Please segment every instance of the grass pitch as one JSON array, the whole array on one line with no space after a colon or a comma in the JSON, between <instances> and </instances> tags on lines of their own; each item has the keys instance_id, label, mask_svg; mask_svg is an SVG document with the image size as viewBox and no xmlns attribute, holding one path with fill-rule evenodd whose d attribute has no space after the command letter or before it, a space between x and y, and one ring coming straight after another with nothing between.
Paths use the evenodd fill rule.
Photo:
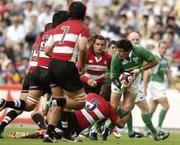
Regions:
<instances>
[{"instance_id":1,"label":"grass pitch","mask_svg":"<svg viewBox=\"0 0 180 145\"><path fill-rule=\"evenodd\" d=\"M100 137L98 141L92 141L88 139L84 139L83 142L79 142L75 143L72 144L83 145L97 145L101 144L106 145L143 145L180 145L180 132L178 133L171 133L170 137L168 139L161 141L154 141L152 138L144 137L140 139L136 138L131 139L130 137L129 139L126 133L123 133L121 138L117 139L113 136L111 135L109 136L107 141L102 141ZM0 145L38 145L51 144L42 142L42 139L11 139L8 137L11 132L18 131L35 131L35 129L23 128L7 128L4 133L4 138L2 139L0 139ZM67 142L59 140L58 141L57 143L51 143L53 144L67 145L71 145L72 143Z\"/></svg>"}]
</instances>

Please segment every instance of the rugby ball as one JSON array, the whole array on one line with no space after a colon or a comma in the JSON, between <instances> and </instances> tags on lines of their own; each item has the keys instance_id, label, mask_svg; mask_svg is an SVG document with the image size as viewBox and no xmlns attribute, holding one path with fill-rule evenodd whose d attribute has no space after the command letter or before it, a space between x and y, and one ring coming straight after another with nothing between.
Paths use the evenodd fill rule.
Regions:
<instances>
[{"instance_id":1,"label":"rugby ball","mask_svg":"<svg viewBox=\"0 0 180 145\"><path fill-rule=\"evenodd\" d=\"M122 84L128 84L130 80L132 80L133 77L131 76L133 75L127 72L123 72L120 76L119 79Z\"/></svg>"}]
</instances>

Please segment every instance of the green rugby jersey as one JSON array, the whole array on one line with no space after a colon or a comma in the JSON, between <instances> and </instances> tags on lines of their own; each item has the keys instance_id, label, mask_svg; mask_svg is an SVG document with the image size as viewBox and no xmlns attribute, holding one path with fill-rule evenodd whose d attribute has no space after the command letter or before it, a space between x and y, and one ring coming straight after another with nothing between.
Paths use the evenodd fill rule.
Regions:
<instances>
[{"instance_id":1,"label":"green rugby jersey","mask_svg":"<svg viewBox=\"0 0 180 145\"><path fill-rule=\"evenodd\" d=\"M156 60L156 57L149 51L145 48L144 48L141 46L137 45L133 45L133 47L129 55L130 59L131 60L127 60L123 58L120 58L118 54L118 51L113 55L111 64L111 68L110 72L111 78L115 77L119 77L121 73L125 72L129 72L135 69L137 69L141 67L142 67L144 61L149 62Z\"/></svg>"},{"instance_id":2,"label":"green rugby jersey","mask_svg":"<svg viewBox=\"0 0 180 145\"><path fill-rule=\"evenodd\" d=\"M169 67L168 65L168 61L167 58L163 57L163 58L158 54L157 53L156 57L158 61L158 65L151 69L151 73L150 80L158 82L160 82L160 83L165 81L165 75Z\"/></svg>"}]
</instances>

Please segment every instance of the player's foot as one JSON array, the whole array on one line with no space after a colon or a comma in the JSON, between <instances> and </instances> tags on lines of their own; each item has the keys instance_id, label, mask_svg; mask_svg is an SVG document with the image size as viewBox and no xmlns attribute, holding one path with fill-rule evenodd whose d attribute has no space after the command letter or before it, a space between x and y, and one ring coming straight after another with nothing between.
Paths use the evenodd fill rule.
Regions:
<instances>
[{"instance_id":1,"label":"player's foot","mask_svg":"<svg viewBox=\"0 0 180 145\"><path fill-rule=\"evenodd\" d=\"M111 134L117 138L120 138L121 136L121 134L117 131L116 126L114 129L113 127Z\"/></svg>"},{"instance_id":2,"label":"player's foot","mask_svg":"<svg viewBox=\"0 0 180 145\"><path fill-rule=\"evenodd\" d=\"M144 133L144 137L152 137L152 135L150 131L145 131Z\"/></svg>"},{"instance_id":3,"label":"player's foot","mask_svg":"<svg viewBox=\"0 0 180 145\"><path fill-rule=\"evenodd\" d=\"M105 140L103 141L107 140L108 135L109 133L109 129L108 128L104 128L103 132L102 133L102 140Z\"/></svg>"},{"instance_id":4,"label":"player's foot","mask_svg":"<svg viewBox=\"0 0 180 145\"><path fill-rule=\"evenodd\" d=\"M98 140L97 135L97 133L93 132L95 133L90 133L90 137L89 135L90 140Z\"/></svg>"},{"instance_id":5,"label":"player's foot","mask_svg":"<svg viewBox=\"0 0 180 145\"><path fill-rule=\"evenodd\" d=\"M62 140L65 141L73 143L74 142L78 142L79 140L75 138L73 138L70 136L68 137L62 137Z\"/></svg>"},{"instance_id":6,"label":"player's foot","mask_svg":"<svg viewBox=\"0 0 180 145\"><path fill-rule=\"evenodd\" d=\"M142 138L144 136L143 133L132 131L133 132L129 132L128 135L130 138Z\"/></svg>"},{"instance_id":7,"label":"player's foot","mask_svg":"<svg viewBox=\"0 0 180 145\"><path fill-rule=\"evenodd\" d=\"M164 140L169 137L170 133L166 132L168 133L161 131L160 130L156 136L154 136L154 140L158 141L163 140Z\"/></svg>"},{"instance_id":8,"label":"player's foot","mask_svg":"<svg viewBox=\"0 0 180 145\"><path fill-rule=\"evenodd\" d=\"M3 138L3 132L0 131L0 138Z\"/></svg>"},{"instance_id":9,"label":"player's foot","mask_svg":"<svg viewBox=\"0 0 180 145\"><path fill-rule=\"evenodd\" d=\"M0 110L1 112L4 108L6 104L6 100L1 98L0 99Z\"/></svg>"},{"instance_id":10,"label":"player's foot","mask_svg":"<svg viewBox=\"0 0 180 145\"><path fill-rule=\"evenodd\" d=\"M52 137L47 134L45 134L43 140L43 142L57 142L57 140L53 137Z\"/></svg>"},{"instance_id":11,"label":"player's foot","mask_svg":"<svg viewBox=\"0 0 180 145\"><path fill-rule=\"evenodd\" d=\"M62 139L63 134L63 130L59 129L61 128L56 127L55 130L54 137L57 139Z\"/></svg>"}]
</instances>

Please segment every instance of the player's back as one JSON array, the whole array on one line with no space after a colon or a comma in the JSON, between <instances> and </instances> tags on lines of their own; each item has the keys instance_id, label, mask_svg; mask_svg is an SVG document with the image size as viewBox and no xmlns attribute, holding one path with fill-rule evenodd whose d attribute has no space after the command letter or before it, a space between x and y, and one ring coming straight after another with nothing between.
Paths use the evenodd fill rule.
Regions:
<instances>
[{"instance_id":1,"label":"player's back","mask_svg":"<svg viewBox=\"0 0 180 145\"><path fill-rule=\"evenodd\" d=\"M53 29L51 29L42 34L41 39L40 48L39 49L39 53L38 66L45 68L48 68L48 65L51 59L50 57L45 54L45 49L47 42L50 36L51 37L52 37Z\"/></svg>"},{"instance_id":2,"label":"player's back","mask_svg":"<svg viewBox=\"0 0 180 145\"><path fill-rule=\"evenodd\" d=\"M92 124L98 120L102 118L110 116L109 115L109 104L105 99L98 95L94 93L89 93L88 95L87 93L86 107L83 109L75 111L75 114L79 123L81 129L83 129L87 127L91 124Z\"/></svg>"},{"instance_id":3,"label":"player's back","mask_svg":"<svg viewBox=\"0 0 180 145\"><path fill-rule=\"evenodd\" d=\"M87 26L85 24L78 20L69 20L64 22L55 28L53 32L53 44L54 48L53 49L52 58L68 61L72 61L75 62L77 56L77 52L78 50L76 46L76 44L78 40L79 37L88 37L89 34Z\"/></svg>"},{"instance_id":4,"label":"player's back","mask_svg":"<svg viewBox=\"0 0 180 145\"><path fill-rule=\"evenodd\" d=\"M33 45L32 48L30 57L29 66L27 72L27 73L31 73L37 66L38 65L39 51L41 41L41 37L40 37L37 39L36 40Z\"/></svg>"}]
</instances>

